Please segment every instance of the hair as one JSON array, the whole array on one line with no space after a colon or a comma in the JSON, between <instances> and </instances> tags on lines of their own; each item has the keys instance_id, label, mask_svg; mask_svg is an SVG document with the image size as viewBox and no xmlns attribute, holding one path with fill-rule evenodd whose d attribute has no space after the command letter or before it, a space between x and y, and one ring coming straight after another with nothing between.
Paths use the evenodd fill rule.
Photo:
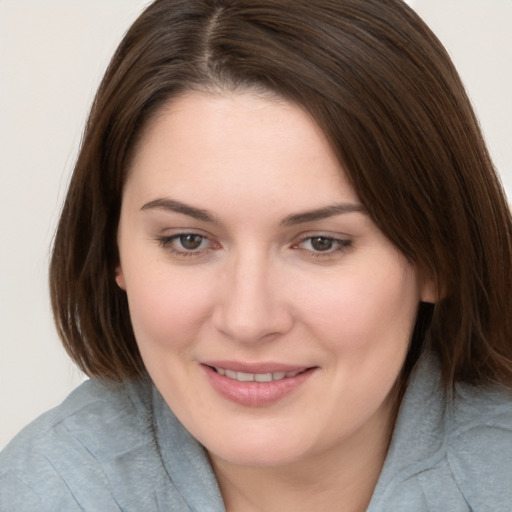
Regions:
<instances>
[{"instance_id":1,"label":"hair","mask_svg":"<svg viewBox=\"0 0 512 512\"><path fill-rule=\"evenodd\" d=\"M187 91L267 91L293 102L309 113L327 136L356 192L377 226L416 267L421 275L435 283L439 299L435 305L421 303L406 365L410 369L423 349L438 352L445 385L463 381L478 384L490 382L512 383L512 223L507 203L461 80L441 43L419 17L401 0L158 0L151 4L130 28L113 57L96 94L55 237L50 269L51 298L57 329L70 356L87 375L120 380L145 373L131 325L126 295L115 283L115 269L119 262L116 237L123 189L132 154L146 122L168 101Z\"/></svg>"}]
</instances>

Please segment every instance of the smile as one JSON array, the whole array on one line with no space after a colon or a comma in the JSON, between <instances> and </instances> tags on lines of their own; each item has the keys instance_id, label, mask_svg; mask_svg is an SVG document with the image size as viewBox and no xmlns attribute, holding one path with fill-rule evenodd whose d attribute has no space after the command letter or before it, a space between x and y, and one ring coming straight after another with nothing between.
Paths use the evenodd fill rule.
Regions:
<instances>
[{"instance_id":1,"label":"smile","mask_svg":"<svg viewBox=\"0 0 512 512\"><path fill-rule=\"evenodd\" d=\"M240 382L258 382L262 383L283 380L281 379L294 377L302 371L282 372L257 373L239 372L218 367L212 367L217 373L230 379L236 380Z\"/></svg>"},{"instance_id":2,"label":"smile","mask_svg":"<svg viewBox=\"0 0 512 512\"><path fill-rule=\"evenodd\" d=\"M316 371L317 367L301 367L276 364L248 365L240 363L208 364L203 363L201 366L208 381L215 392L230 402L249 407L265 407L280 401L300 388L309 380Z\"/></svg>"}]
</instances>

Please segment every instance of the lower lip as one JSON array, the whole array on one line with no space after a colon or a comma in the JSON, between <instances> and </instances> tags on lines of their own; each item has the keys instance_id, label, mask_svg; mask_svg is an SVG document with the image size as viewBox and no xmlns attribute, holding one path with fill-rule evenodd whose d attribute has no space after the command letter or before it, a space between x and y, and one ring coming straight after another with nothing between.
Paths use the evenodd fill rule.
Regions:
<instances>
[{"instance_id":1,"label":"lower lip","mask_svg":"<svg viewBox=\"0 0 512 512\"><path fill-rule=\"evenodd\" d=\"M229 400L240 405L251 407L261 407L270 405L279 401L294 391L306 381L312 375L314 368L308 369L301 373L295 376L269 382L243 382L223 376L218 373L210 367L205 365L201 365L207 376L211 385L220 395Z\"/></svg>"}]
</instances>

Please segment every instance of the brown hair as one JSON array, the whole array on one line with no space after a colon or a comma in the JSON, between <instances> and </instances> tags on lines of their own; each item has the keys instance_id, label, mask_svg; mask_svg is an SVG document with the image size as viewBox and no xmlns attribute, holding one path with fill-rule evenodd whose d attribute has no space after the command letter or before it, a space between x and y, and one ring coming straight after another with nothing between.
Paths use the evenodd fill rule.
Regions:
<instances>
[{"instance_id":1,"label":"brown hair","mask_svg":"<svg viewBox=\"0 0 512 512\"><path fill-rule=\"evenodd\" d=\"M418 268L423 275L436 283L440 299L436 306L421 304L407 365L412 365L425 345L439 353L446 385L461 380L475 383L512 381L512 267L512 224L506 201L463 86L443 46L414 12L399 0L156 0L134 23L116 51L95 99L56 234L50 272L52 303L58 331L70 355L85 373L119 380L145 371L131 327L126 297L113 280L118 259L116 236L123 186L131 153L147 120L169 99L186 90L257 88L276 93L306 109L324 130L364 205L380 229Z\"/></svg>"}]
</instances>

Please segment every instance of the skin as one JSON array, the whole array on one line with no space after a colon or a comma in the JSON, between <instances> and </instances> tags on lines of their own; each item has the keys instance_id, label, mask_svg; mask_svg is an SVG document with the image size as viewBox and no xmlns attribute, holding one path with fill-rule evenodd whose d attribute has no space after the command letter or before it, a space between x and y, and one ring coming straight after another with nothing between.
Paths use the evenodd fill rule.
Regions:
<instances>
[{"instance_id":1,"label":"skin","mask_svg":"<svg viewBox=\"0 0 512 512\"><path fill-rule=\"evenodd\" d=\"M405 358L419 301L432 300L429 283L422 283L413 267L368 217L321 130L302 109L279 98L247 92L188 93L172 100L147 125L135 154L124 189L118 236L120 262L115 280L127 293L134 331L145 365L163 397L189 431L206 447L228 510L365 510L387 453L396 407L396 383ZM228 399L213 388L203 365L211 361L283 364L309 368L307 378L283 398L263 406L245 406Z\"/></svg>"}]
</instances>

